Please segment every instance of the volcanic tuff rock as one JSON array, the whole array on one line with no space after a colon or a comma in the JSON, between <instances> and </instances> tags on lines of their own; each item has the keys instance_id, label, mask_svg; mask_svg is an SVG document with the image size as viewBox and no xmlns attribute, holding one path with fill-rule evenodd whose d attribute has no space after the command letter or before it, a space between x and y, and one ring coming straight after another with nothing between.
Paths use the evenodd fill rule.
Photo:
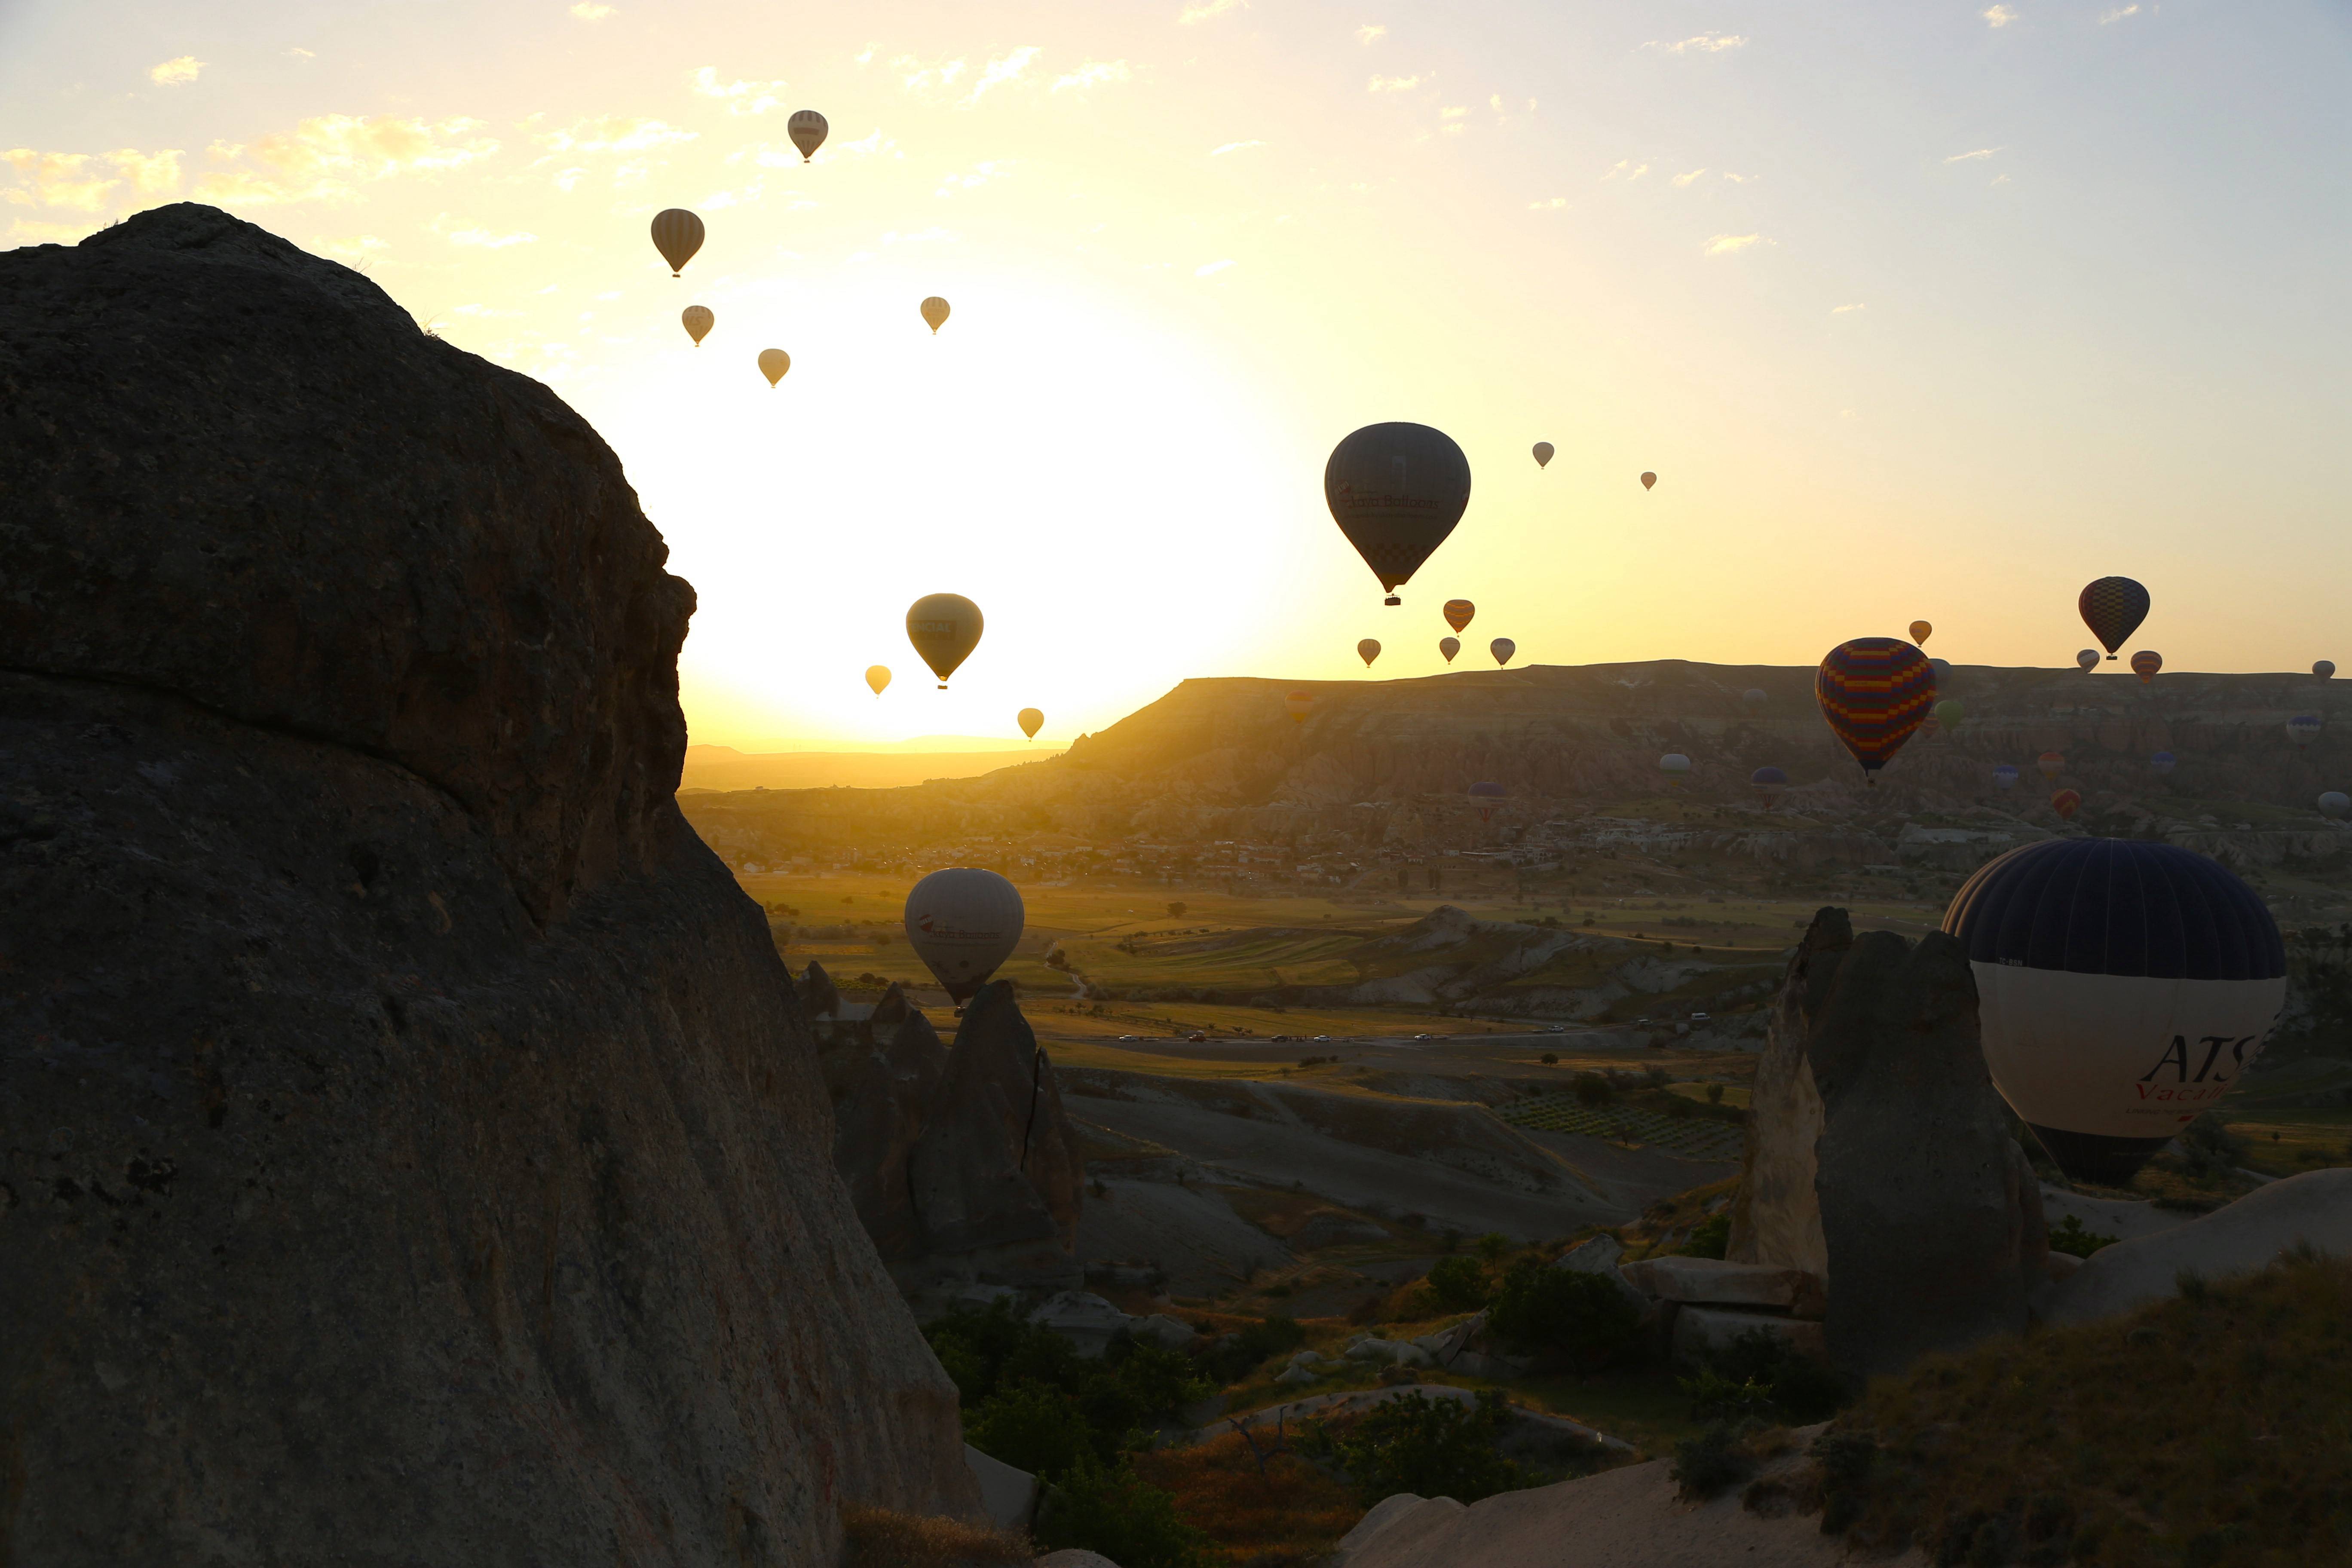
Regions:
<instances>
[{"instance_id":1,"label":"volcanic tuff rock","mask_svg":"<svg viewBox=\"0 0 2352 1568\"><path fill-rule=\"evenodd\" d=\"M81 245L0 253L0 1559L52 1564L193 1562L804 1563L831 1560L845 1502L933 1512L977 1508L950 1384L922 1344L833 1174L814 1046L761 920L672 805L684 739L674 667L691 603L608 448L548 390L427 337L368 280L206 207L182 205L144 214Z\"/></svg>"}]
</instances>

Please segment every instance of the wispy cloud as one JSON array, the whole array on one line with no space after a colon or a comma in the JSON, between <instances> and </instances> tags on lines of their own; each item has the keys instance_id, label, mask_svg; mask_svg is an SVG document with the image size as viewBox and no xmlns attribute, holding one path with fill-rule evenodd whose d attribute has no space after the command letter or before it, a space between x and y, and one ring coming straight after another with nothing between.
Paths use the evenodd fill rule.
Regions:
<instances>
[{"instance_id":1,"label":"wispy cloud","mask_svg":"<svg viewBox=\"0 0 2352 1568\"><path fill-rule=\"evenodd\" d=\"M2140 13L2141 7L2138 4L2133 3L2103 13L2098 19L2102 26L2108 25Z\"/></svg>"},{"instance_id":2,"label":"wispy cloud","mask_svg":"<svg viewBox=\"0 0 2352 1568\"><path fill-rule=\"evenodd\" d=\"M181 56L156 65L148 72L151 80L159 85L178 85L196 80L205 63L189 56Z\"/></svg>"},{"instance_id":3,"label":"wispy cloud","mask_svg":"<svg viewBox=\"0 0 2352 1568\"><path fill-rule=\"evenodd\" d=\"M1017 81L1041 50L1035 46L1022 46L997 58L992 60L983 68L971 90L961 101L966 106L975 105L982 96L996 87Z\"/></svg>"},{"instance_id":4,"label":"wispy cloud","mask_svg":"<svg viewBox=\"0 0 2352 1568\"><path fill-rule=\"evenodd\" d=\"M617 7L607 4L599 4L593 0L578 0L569 7L569 14L578 19L593 23L602 20L616 13Z\"/></svg>"},{"instance_id":5,"label":"wispy cloud","mask_svg":"<svg viewBox=\"0 0 2352 1568\"><path fill-rule=\"evenodd\" d=\"M1236 266L1236 262L1229 258L1211 262L1195 268L1194 277L1202 278L1208 277Z\"/></svg>"},{"instance_id":6,"label":"wispy cloud","mask_svg":"<svg viewBox=\"0 0 2352 1568\"><path fill-rule=\"evenodd\" d=\"M943 175L934 194L940 196L950 195L959 191L976 189L999 177L1012 166L1010 162L992 160L978 163L969 172L952 173Z\"/></svg>"},{"instance_id":7,"label":"wispy cloud","mask_svg":"<svg viewBox=\"0 0 2352 1568\"><path fill-rule=\"evenodd\" d=\"M1832 309L1831 314L1834 315L1859 312L1866 310L1866 304L1859 302L1840 305Z\"/></svg>"},{"instance_id":8,"label":"wispy cloud","mask_svg":"<svg viewBox=\"0 0 2352 1568\"><path fill-rule=\"evenodd\" d=\"M453 245L470 248L500 249L536 242L538 237L534 233L520 231L502 234L477 225L453 228L447 214L437 215L427 226L429 231L441 236Z\"/></svg>"},{"instance_id":9,"label":"wispy cloud","mask_svg":"<svg viewBox=\"0 0 2352 1568\"><path fill-rule=\"evenodd\" d=\"M1178 15L1179 25L1196 25L1214 18L1244 6L1247 0L1202 0L1202 3L1187 5Z\"/></svg>"},{"instance_id":10,"label":"wispy cloud","mask_svg":"<svg viewBox=\"0 0 2352 1568\"><path fill-rule=\"evenodd\" d=\"M1568 200L1563 196L1555 196L1548 199L1535 201L1528 204L1529 210L1553 210L1563 209L1568 206Z\"/></svg>"},{"instance_id":11,"label":"wispy cloud","mask_svg":"<svg viewBox=\"0 0 2352 1568\"><path fill-rule=\"evenodd\" d=\"M688 81L695 95L722 100L731 115L759 115L783 105L779 94L789 85L782 79L761 81L740 79L730 82L720 82L715 67L704 66L689 74Z\"/></svg>"},{"instance_id":12,"label":"wispy cloud","mask_svg":"<svg viewBox=\"0 0 2352 1568\"><path fill-rule=\"evenodd\" d=\"M1054 82L1051 90L1057 93L1068 89L1083 89L1108 83L1129 81L1131 74L1128 63L1123 59L1109 61L1091 61L1083 63L1076 70L1061 76Z\"/></svg>"},{"instance_id":13,"label":"wispy cloud","mask_svg":"<svg viewBox=\"0 0 2352 1568\"><path fill-rule=\"evenodd\" d=\"M0 152L0 161L15 171L18 183L0 190L0 201L17 205L58 208L94 214L111 206L119 190L124 197L151 197L173 194L179 185L181 152L173 150L149 154L127 148L102 154L54 153L21 148Z\"/></svg>"},{"instance_id":14,"label":"wispy cloud","mask_svg":"<svg viewBox=\"0 0 2352 1568\"><path fill-rule=\"evenodd\" d=\"M1387 34L1388 30L1384 25L1373 24L1367 24L1358 27L1355 31L1355 36L1360 44L1368 47Z\"/></svg>"},{"instance_id":15,"label":"wispy cloud","mask_svg":"<svg viewBox=\"0 0 2352 1568\"><path fill-rule=\"evenodd\" d=\"M902 71L902 87L910 91L927 90L934 87L950 87L959 79L967 68L967 62L960 58L933 66L926 66L915 56L899 56L888 62L892 69Z\"/></svg>"},{"instance_id":16,"label":"wispy cloud","mask_svg":"<svg viewBox=\"0 0 2352 1568\"><path fill-rule=\"evenodd\" d=\"M1946 157L1943 161L1947 164L1987 160L2006 149L2004 145L1982 148Z\"/></svg>"},{"instance_id":17,"label":"wispy cloud","mask_svg":"<svg viewBox=\"0 0 2352 1568\"><path fill-rule=\"evenodd\" d=\"M1990 26L1997 29L2006 26L2019 18L2019 12L2013 7L2005 4L1995 4L1979 14Z\"/></svg>"},{"instance_id":18,"label":"wispy cloud","mask_svg":"<svg viewBox=\"0 0 2352 1568\"><path fill-rule=\"evenodd\" d=\"M1409 77L1372 77L1368 82L1368 90L1376 93L1405 91L1420 87L1423 79L1420 75Z\"/></svg>"},{"instance_id":19,"label":"wispy cloud","mask_svg":"<svg viewBox=\"0 0 2352 1568\"><path fill-rule=\"evenodd\" d=\"M1440 109L1440 115L1442 120L1458 120L1467 116L1471 110L1466 106L1446 106Z\"/></svg>"},{"instance_id":20,"label":"wispy cloud","mask_svg":"<svg viewBox=\"0 0 2352 1568\"><path fill-rule=\"evenodd\" d=\"M1707 172L1704 167L1672 176L1672 184L1678 188L1687 187L1704 175Z\"/></svg>"},{"instance_id":21,"label":"wispy cloud","mask_svg":"<svg viewBox=\"0 0 2352 1568\"><path fill-rule=\"evenodd\" d=\"M483 122L464 117L441 121L329 114L299 121L292 132L263 137L249 144L215 142L207 149L209 156L236 166L204 174L194 190L198 200L248 205L349 198L363 184L407 174L449 173L479 163L499 152L499 142L482 134Z\"/></svg>"},{"instance_id":22,"label":"wispy cloud","mask_svg":"<svg viewBox=\"0 0 2352 1568\"><path fill-rule=\"evenodd\" d=\"M316 58L315 52L306 48L296 47L288 48L284 52L288 57L307 59Z\"/></svg>"},{"instance_id":23,"label":"wispy cloud","mask_svg":"<svg viewBox=\"0 0 2352 1568\"><path fill-rule=\"evenodd\" d=\"M1692 52L1717 53L1742 47L1750 40L1745 36L1706 32L1678 41L1652 40L1642 47L1679 55Z\"/></svg>"},{"instance_id":24,"label":"wispy cloud","mask_svg":"<svg viewBox=\"0 0 2352 1568\"><path fill-rule=\"evenodd\" d=\"M660 120L626 116L606 116L577 122L567 128L533 135L533 141L552 153L641 153L695 140L699 133L678 128Z\"/></svg>"},{"instance_id":25,"label":"wispy cloud","mask_svg":"<svg viewBox=\"0 0 2352 1568\"><path fill-rule=\"evenodd\" d=\"M1773 243L1768 237L1751 233L1745 235L1717 235L1711 237L1703 247L1703 255L1711 256L1733 255L1759 245L1769 245Z\"/></svg>"},{"instance_id":26,"label":"wispy cloud","mask_svg":"<svg viewBox=\"0 0 2352 1568\"><path fill-rule=\"evenodd\" d=\"M1643 177L1650 170L1647 163L1636 163L1631 160L1622 160L1601 177L1604 183L1622 179L1628 183Z\"/></svg>"},{"instance_id":27,"label":"wispy cloud","mask_svg":"<svg viewBox=\"0 0 2352 1568\"><path fill-rule=\"evenodd\" d=\"M1214 157L1266 145L1265 142L1257 140L1227 142L1212 150L1209 155Z\"/></svg>"}]
</instances>

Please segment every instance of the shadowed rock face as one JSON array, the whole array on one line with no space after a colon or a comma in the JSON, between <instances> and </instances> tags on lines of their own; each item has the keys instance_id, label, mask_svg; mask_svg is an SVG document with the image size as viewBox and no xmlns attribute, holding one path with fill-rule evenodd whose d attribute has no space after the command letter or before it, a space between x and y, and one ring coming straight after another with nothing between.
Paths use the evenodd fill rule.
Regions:
<instances>
[{"instance_id":1,"label":"shadowed rock face","mask_svg":"<svg viewBox=\"0 0 2352 1568\"><path fill-rule=\"evenodd\" d=\"M189 1562L787 1563L832 1561L846 1501L938 1512L976 1506L950 1385L917 1335L829 1166L832 1128L808 1031L758 912L677 817L674 655L692 601L600 440L545 389L425 337L369 282L206 208L149 213L84 244L0 258L0 1560L56 1564Z\"/></svg>"},{"instance_id":2,"label":"shadowed rock face","mask_svg":"<svg viewBox=\"0 0 2352 1568\"><path fill-rule=\"evenodd\" d=\"M1889 931L1853 936L1843 910L1818 913L1785 978L1755 1092L1747 1192L1735 1219L1727 1258L1827 1275L1825 1329L1831 1358L1854 1376L1897 1372L1921 1355L2026 1327L2028 1291L2042 1280L2048 1246L2038 1183L2009 1128L1981 1058L1974 983L1959 944L1939 932L1914 944Z\"/></svg>"}]
</instances>

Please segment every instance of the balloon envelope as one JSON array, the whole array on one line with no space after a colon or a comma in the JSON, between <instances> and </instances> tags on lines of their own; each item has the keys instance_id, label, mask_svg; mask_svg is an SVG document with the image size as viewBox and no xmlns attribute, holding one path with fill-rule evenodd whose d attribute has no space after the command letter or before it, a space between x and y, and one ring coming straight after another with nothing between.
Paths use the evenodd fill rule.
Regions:
<instances>
[{"instance_id":1,"label":"balloon envelope","mask_svg":"<svg viewBox=\"0 0 2352 1568\"><path fill-rule=\"evenodd\" d=\"M950 313L950 304L944 298L934 296L924 299L919 308L921 316L935 336Z\"/></svg>"},{"instance_id":2,"label":"balloon envelope","mask_svg":"<svg viewBox=\"0 0 2352 1568\"><path fill-rule=\"evenodd\" d=\"M2154 650L2144 649L2135 652L2130 660L2130 667L2139 677L2144 684L2151 682L2154 675L2160 670L2163 661L2161 654Z\"/></svg>"},{"instance_id":3,"label":"balloon envelope","mask_svg":"<svg viewBox=\"0 0 2352 1568\"><path fill-rule=\"evenodd\" d=\"M1444 617L1454 631L1457 634L1465 630L1475 616L1475 604L1465 599L1453 599L1446 602L1443 608Z\"/></svg>"},{"instance_id":4,"label":"balloon envelope","mask_svg":"<svg viewBox=\"0 0 2352 1568\"><path fill-rule=\"evenodd\" d=\"M2285 998L2285 952L2276 926L2258 894L2215 860L2173 845L2144 840L2069 837L2033 842L1988 862L1965 883L1945 915L1942 929L1960 942L1977 981L1983 1055L1996 1088L2070 1176L2120 1186L2200 1111L2215 1103L2253 1063Z\"/></svg>"},{"instance_id":5,"label":"balloon envelope","mask_svg":"<svg viewBox=\"0 0 2352 1568\"><path fill-rule=\"evenodd\" d=\"M2020 772L2014 764L2002 763L1996 765L1992 772L1993 781L1997 787L2005 790L2014 786L2020 776Z\"/></svg>"},{"instance_id":6,"label":"balloon envelope","mask_svg":"<svg viewBox=\"0 0 2352 1568\"><path fill-rule=\"evenodd\" d=\"M2150 757L2150 766L2160 774L2168 774L2177 766L2177 757L2168 751L2158 751Z\"/></svg>"},{"instance_id":7,"label":"balloon envelope","mask_svg":"<svg viewBox=\"0 0 2352 1568\"><path fill-rule=\"evenodd\" d=\"M1947 728L1957 726L1964 720L1966 711L1964 704L1957 699L1945 699L1935 703L1931 710L1933 716L1938 723Z\"/></svg>"},{"instance_id":8,"label":"balloon envelope","mask_svg":"<svg viewBox=\"0 0 2352 1568\"><path fill-rule=\"evenodd\" d=\"M1381 644L1376 639L1368 638L1360 640L1356 651L1368 668L1377 658L1381 650Z\"/></svg>"},{"instance_id":9,"label":"balloon envelope","mask_svg":"<svg viewBox=\"0 0 2352 1568\"><path fill-rule=\"evenodd\" d=\"M2037 767L2045 778L2055 778L2064 766L2064 758L2062 752L2053 750L2042 753L2037 760Z\"/></svg>"},{"instance_id":10,"label":"balloon envelope","mask_svg":"<svg viewBox=\"0 0 2352 1568\"><path fill-rule=\"evenodd\" d=\"M1295 723L1303 723L1311 711L1315 700L1314 693L1307 690L1293 690L1286 696L1285 706L1286 711Z\"/></svg>"},{"instance_id":11,"label":"balloon envelope","mask_svg":"<svg viewBox=\"0 0 2352 1568\"><path fill-rule=\"evenodd\" d=\"M953 999L960 1003L971 997L1015 948L1023 932L1026 914L1018 890L1000 874L981 868L961 868L934 871L919 881L907 898L903 923L910 945Z\"/></svg>"},{"instance_id":12,"label":"balloon envelope","mask_svg":"<svg viewBox=\"0 0 2352 1568\"><path fill-rule=\"evenodd\" d=\"M1661 771L1666 774L1669 786L1678 784L1682 779L1691 772L1692 763L1686 755L1676 752L1670 752L1661 756L1658 765Z\"/></svg>"},{"instance_id":13,"label":"balloon envelope","mask_svg":"<svg viewBox=\"0 0 2352 1568\"><path fill-rule=\"evenodd\" d=\"M657 213L651 222L651 235L657 250L671 268L675 278L704 243L705 231L702 220L690 210L672 208Z\"/></svg>"},{"instance_id":14,"label":"balloon envelope","mask_svg":"<svg viewBox=\"0 0 2352 1568\"><path fill-rule=\"evenodd\" d=\"M2352 809L2352 797L2342 792L2329 791L2322 794L2317 800L2318 809L2325 815L2332 818L2344 818Z\"/></svg>"},{"instance_id":15,"label":"balloon envelope","mask_svg":"<svg viewBox=\"0 0 2352 1568\"><path fill-rule=\"evenodd\" d=\"M1816 700L1832 733L1854 757L1868 777L1880 771L1926 719L1937 695L1934 672L1926 656L1913 644L1890 637L1864 637L1843 642L1825 656L1816 674Z\"/></svg>"},{"instance_id":16,"label":"balloon envelope","mask_svg":"<svg viewBox=\"0 0 2352 1568\"><path fill-rule=\"evenodd\" d=\"M867 668L865 674L866 682L877 698L892 680L892 672L886 667L876 665Z\"/></svg>"},{"instance_id":17,"label":"balloon envelope","mask_svg":"<svg viewBox=\"0 0 2352 1568\"><path fill-rule=\"evenodd\" d=\"M1506 787L1498 782L1476 782L1470 785L1467 792L1471 796L1486 798L1505 798L1507 794Z\"/></svg>"},{"instance_id":18,"label":"balloon envelope","mask_svg":"<svg viewBox=\"0 0 2352 1568\"><path fill-rule=\"evenodd\" d=\"M2142 584L2127 577L2111 576L2098 579L2084 587L2078 597L2078 609L2084 621L2111 657L2144 621L2150 608L2150 597Z\"/></svg>"},{"instance_id":19,"label":"balloon envelope","mask_svg":"<svg viewBox=\"0 0 2352 1568\"><path fill-rule=\"evenodd\" d=\"M1760 689L1749 689L1743 693L1742 700L1744 704L1751 709L1763 707L1769 700L1769 695Z\"/></svg>"},{"instance_id":20,"label":"balloon envelope","mask_svg":"<svg viewBox=\"0 0 2352 1568\"><path fill-rule=\"evenodd\" d=\"M984 623L981 610L971 600L956 594L937 594L918 600L907 613L906 626L908 640L938 678L940 689L945 689L949 676L965 660L982 637Z\"/></svg>"},{"instance_id":21,"label":"balloon envelope","mask_svg":"<svg viewBox=\"0 0 2352 1568\"><path fill-rule=\"evenodd\" d=\"M706 307L698 305L686 308L681 314L681 323L697 347L716 322L714 313Z\"/></svg>"},{"instance_id":22,"label":"balloon envelope","mask_svg":"<svg viewBox=\"0 0 2352 1568\"><path fill-rule=\"evenodd\" d=\"M1451 664L1460 651L1461 644L1458 638L1449 636L1440 639L1438 647L1447 663Z\"/></svg>"},{"instance_id":23,"label":"balloon envelope","mask_svg":"<svg viewBox=\"0 0 2352 1568\"><path fill-rule=\"evenodd\" d=\"M2321 732L2322 721L2316 715L2304 714L2290 719L2286 724L2286 731L2291 742L2298 746L2306 745Z\"/></svg>"},{"instance_id":24,"label":"balloon envelope","mask_svg":"<svg viewBox=\"0 0 2352 1568\"><path fill-rule=\"evenodd\" d=\"M1768 765L1755 770L1751 774L1750 784L1769 795L1788 787L1789 780L1785 771L1776 766Z\"/></svg>"},{"instance_id":25,"label":"balloon envelope","mask_svg":"<svg viewBox=\"0 0 2352 1568\"><path fill-rule=\"evenodd\" d=\"M2332 678L2336 672L2336 667L2333 660L2322 659L2315 662L2312 668L2314 675L2324 680Z\"/></svg>"},{"instance_id":26,"label":"balloon envelope","mask_svg":"<svg viewBox=\"0 0 2352 1568\"><path fill-rule=\"evenodd\" d=\"M790 118L787 127L790 139L807 163L823 143L829 132L828 122L820 112L811 110L803 110L794 112Z\"/></svg>"},{"instance_id":27,"label":"balloon envelope","mask_svg":"<svg viewBox=\"0 0 2352 1568\"><path fill-rule=\"evenodd\" d=\"M2100 656L2095 650L2090 649L2079 650L2075 658L2078 668L2086 672L2094 668L2100 660Z\"/></svg>"},{"instance_id":28,"label":"balloon envelope","mask_svg":"<svg viewBox=\"0 0 2352 1568\"><path fill-rule=\"evenodd\" d=\"M761 351L758 357L758 367L772 387L778 384L790 368L790 355L783 351L772 348Z\"/></svg>"},{"instance_id":29,"label":"balloon envelope","mask_svg":"<svg viewBox=\"0 0 2352 1568\"><path fill-rule=\"evenodd\" d=\"M1640 476L1640 480L1645 490L1652 489L1655 484L1657 477L1654 471L1644 471Z\"/></svg>"},{"instance_id":30,"label":"balloon envelope","mask_svg":"<svg viewBox=\"0 0 2352 1568\"><path fill-rule=\"evenodd\" d=\"M1453 531L1465 510L1471 489L1470 468L1460 447L1444 433L1419 424L1394 422L1363 426L1339 441L1328 459L1324 483L1327 503L1339 527L1379 580L1391 605L1399 602L1394 594Z\"/></svg>"},{"instance_id":31,"label":"balloon envelope","mask_svg":"<svg viewBox=\"0 0 2352 1568\"><path fill-rule=\"evenodd\" d=\"M1933 628L1931 623L1924 620L1914 620L1907 628L1912 641L1916 644L1923 644L1931 636Z\"/></svg>"},{"instance_id":32,"label":"balloon envelope","mask_svg":"<svg viewBox=\"0 0 2352 1568\"><path fill-rule=\"evenodd\" d=\"M1033 740L1044 724L1044 716L1041 710L1033 707L1021 710L1016 717L1016 721L1025 736Z\"/></svg>"},{"instance_id":33,"label":"balloon envelope","mask_svg":"<svg viewBox=\"0 0 2352 1568\"><path fill-rule=\"evenodd\" d=\"M1506 666L1516 653L1516 642L1509 637L1498 637L1490 642L1490 653L1499 666Z\"/></svg>"},{"instance_id":34,"label":"balloon envelope","mask_svg":"<svg viewBox=\"0 0 2352 1568\"><path fill-rule=\"evenodd\" d=\"M2052 808L2063 819L2072 820L2080 805L2082 797L2078 792L2072 789L2063 789L2054 793L2051 798Z\"/></svg>"},{"instance_id":35,"label":"balloon envelope","mask_svg":"<svg viewBox=\"0 0 2352 1568\"><path fill-rule=\"evenodd\" d=\"M1546 467L1556 452L1552 444L1547 441L1538 441L1532 448L1533 455L1540 468Z\"/></svg>"}]
</instances>

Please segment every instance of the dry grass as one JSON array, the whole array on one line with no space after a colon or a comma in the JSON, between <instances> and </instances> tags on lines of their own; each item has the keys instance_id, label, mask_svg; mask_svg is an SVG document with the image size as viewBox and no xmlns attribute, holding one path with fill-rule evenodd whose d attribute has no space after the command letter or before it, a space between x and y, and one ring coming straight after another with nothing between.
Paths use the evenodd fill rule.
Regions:
<instances>
[{"instance_id":1,"label":"dry grass","mask_svg":"<svg viewBox=\"0 0 2352 1568\"><path fill-rule=\"evenodd\" d=\"M1292 1455L1277 1455L1267 1460L1263 1476L1242 1436L1233 1434L1191 1448L1137 1455L1132 1465L1141 1479L1172 1493L1185 1521L1207 1532L1216 1543L1216 1562L1240 1568L1277 1568L1318 1563L1330 1552L1339 1538L1363 1516L1364 1509L1346 1486Z\"/></svg>"},{"instance_id":2,"label":"dry grass","mask_svg":"<svg viewBox=\"0 0 2352 1568\"><path fill-rule=\"evenodd\" d=\"M2258 1568L2352 1562L2352 1260L2303 1257L2222 1284L2189 1286L2183 1295L2107 1322L2050 1331L1925 1363L1905 1378L1877 1383L1835 1430L1870 1435L1881 1455L1861 1490L1853 1542L1881 1548L1915 1539L1940 1561L2101 1564L2101 1568Z\"/></svg>"},{"instance_id":3,"label":"dry grass","mask_svg":"<svg viewBox=\"0 0 2352 1568\"><path fill-rule=\"evenodd\" d=\"M915 1515L880 1508L852 1507L843 1513L850 1568L977 1568L998 1564L1029 1564L1037 1552L1025 1535L936 1516Z\"/></svg>"}]
</instances>

